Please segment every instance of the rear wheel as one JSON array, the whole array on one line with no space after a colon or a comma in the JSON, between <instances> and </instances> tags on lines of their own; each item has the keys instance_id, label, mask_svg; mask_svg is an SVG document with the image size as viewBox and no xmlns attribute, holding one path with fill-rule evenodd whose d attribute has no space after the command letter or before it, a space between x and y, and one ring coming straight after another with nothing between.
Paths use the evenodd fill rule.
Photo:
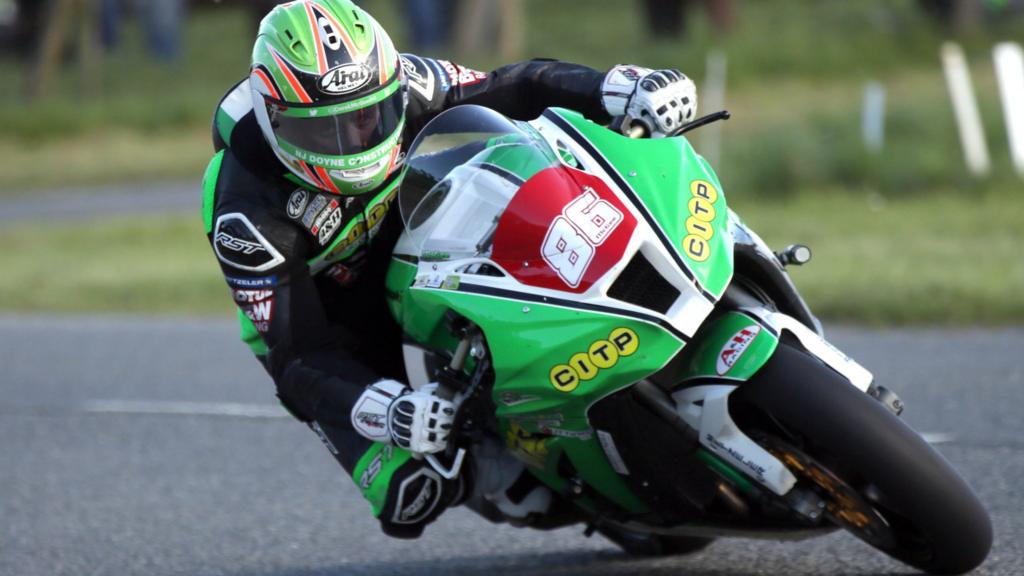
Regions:
<instances>
[{"instance_id":1,"label":"rear wheel","mask_svg":"<svg viewBox=\"0 0 1024 576\"><path fill-rule=\"evenodd\" d=\"M783 344L757 375L732 394L730 408L741 427L787 464L797 477L825 501L831 519L865 541L893 557L922 570L937 574L960 574L975 568L985 559L991 546L992 530L989 516L969 487L945 459L895 415L812 356Z\"/></svg>"}]
</instances>

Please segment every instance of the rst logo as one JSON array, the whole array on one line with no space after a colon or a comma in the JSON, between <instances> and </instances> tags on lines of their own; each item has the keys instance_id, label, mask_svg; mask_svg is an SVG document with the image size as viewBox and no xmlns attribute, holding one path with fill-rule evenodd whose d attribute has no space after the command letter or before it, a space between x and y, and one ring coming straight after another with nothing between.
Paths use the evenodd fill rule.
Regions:
<instances>
[{"instance_id":1,"label":"rst logo","mask_svg":"<svg viewBox=\"0 0 1024 576\"><path fill-rule=\"evenodd\" d=\"M322 76L318 84L319 89L325 93L335 95L347 94L355 91L363 87L370 81L371 77L369 68L363 64L357 63L346 63L331 69Z\"/></svg>"},{"instance_id":2,"label":"rst logo","mask_svg":"<svg viewBox=\"0 0 1024 576\"><path fill-rule=\"evenodd\" d=\"M623 214L606 200L599 198L593 188L585 186L583 193L564 207L561 215L554 220L548 230L541 247L542 258L559 276L565 283L574 288L578 287L595 254L596 248L603 243L623 220Z\"/></svg>"},{"instance_id":3,"label":"rst logo","mask_svg":"<svg viewBox=\"0 0 1024 576\"><path fill-rule=\"evenodd\" d=\"M230 250L239 252L248 255L261 251L267 251L261 244L247 241L237 238L225 232L221 232L216 235L216 243Z\"/></svg>"}]
</instances>

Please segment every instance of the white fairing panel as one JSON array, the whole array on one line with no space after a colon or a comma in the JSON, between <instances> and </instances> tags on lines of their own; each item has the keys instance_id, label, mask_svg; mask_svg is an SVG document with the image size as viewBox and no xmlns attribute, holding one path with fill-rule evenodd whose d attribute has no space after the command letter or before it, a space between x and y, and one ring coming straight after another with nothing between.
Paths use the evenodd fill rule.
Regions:
<instances>
[{"instance_id":1,"label":"white fairing panel","mask_svg":"<svg viewBox=\"0 0 1024 576\"><path fill-rule=\"evenodd\" d=\"M677 406L677 411L684 420L699 432L701 445L777 494L784 495L797 483L795 477L784 464L745 435L733 421L728 410L728 397L738 387L729 385L709 385L682 389L672 394Z\"/></svg>"},{"instance_id":2,"label":"white fairing panel","mask_svg":"<svg viewBox=\"0 0 1024 576\"><path fill-rule=\"evenodd\" d=\"M872 373L850 358L819 335L791 316L761 308L747 308L742 311L752 315L772 327L779 333L786 331L794 335L805 349L848 380L854 386L863 392L867 391L873 381Z\"/></svg>"}]
</instances>

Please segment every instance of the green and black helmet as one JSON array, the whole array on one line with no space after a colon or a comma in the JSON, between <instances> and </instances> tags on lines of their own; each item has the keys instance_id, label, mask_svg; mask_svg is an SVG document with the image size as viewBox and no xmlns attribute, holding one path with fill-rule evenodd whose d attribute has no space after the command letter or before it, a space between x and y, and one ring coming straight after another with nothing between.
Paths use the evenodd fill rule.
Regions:
<instances>
[{"instance_id":1,"label":"green and black helmet","mask_svg":"<svg viewBox=\"0 0 1024 576\"><path fill-rule=\"evenodd\" d=\"M301 0L278 5L262 20L253 53L250 81L254 110L263 134L279 159L297 176L314 187L337 194L354 195L374 190L394 172L400 160L407 94L398 53L384 29L367 13L348 0Z\"/></svg>"}]
</instances>

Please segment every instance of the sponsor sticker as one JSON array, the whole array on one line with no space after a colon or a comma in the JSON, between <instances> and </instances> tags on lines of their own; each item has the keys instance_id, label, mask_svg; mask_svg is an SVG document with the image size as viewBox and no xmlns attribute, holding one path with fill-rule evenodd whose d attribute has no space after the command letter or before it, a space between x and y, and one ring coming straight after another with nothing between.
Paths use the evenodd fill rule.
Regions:
<instances>
[{"instance_id":1,"label":"sponsor sticker","mask_svg":"<svg viewBox=\"0 0 1024 576\"><path fill-rule=\"evenodd\" d=\"M581 382L590 380L596 377L601 370L613 368L623 358L633 354L639 349L639 339L637 334L629 328L620 327L613 330L607 339L597 340L592 343L585 352L579 352L570 357L567 363L554 366L549 372L550 383L556 390L568 393L577 389Z\"/></svg>"},{"instance_id":2,"label":"sponsor sticker","mask_svg":"<svg viewBox=\"0 0 1024 576\"><path fill-rule=\"evenodd\" d=\"M330 211L325 221L320 228L318 234L318 240L321 245L326 245L335 232L339 227L342 221L342 211L340 207Z\"/></svg>"},{"instance_id":3,"label":"sponsor sticker","mask_svg":"<svg viewBox=\"0 0 1024 576\"><path fill-rule=\"evenodd\" d=\"M287 213L290 218L297 219L301 217L305 208L306 208L309 196L308 191L302 188L297 188L291 195L287 204Z\"/></svg>"},{"instance_id":4,"label":"sponsor sticker","mask_svg":"<svg viewBox=\"0 0 1024 576\"><path fill-rule=\"evenodd\" d=\"M513 454L528 464L538 467L542 467L548 453L546 441L543 437L538 437L531 435L527 432L516 422L512 422L506 436L506 445Z\"/></svg>"},{"instance_id":5,"label":"sponsor sticker","mask_svg":"<svg viewBox=\"0 0 1024 576\"><path fill-rule=\"evenodd\" d=\"M315 235L319 232L322 227L332 215L336 211L340 211L338 200L331 200L327 206L316 218L310 228L310 232ZM340 220L340 213L338 217Z\"/></svg>"},{"instance_id":6,"label":"sponsor sticker","mask_svg":"<svg viewBox=\"0 0 1024 576\"><path fill-rule=\"evenodd\" d=\"M438 62L444 69L452 86L468 86L476 84L486 79L487 75L486 73L463 67L446 60L438 60Z\"/></svg>"},{"instance_id":7,"label":"sponsor sticker","mask_svg":"<svg viewBox=\"0 0 1024 576\"><path fill-rule=\"evenodd\" d=\"M431 273L418 276L414 282L412 287L438 288L442 288L445 282L445 276L439 273Z\"/></svg>"},{"instance_id":8,"label":"sponsor sticker","mask_svg":"<svg viewBox=\"0 0 1024 576\"><path fill-rule=\"evenodd\" d=\"M333 261L345 257L348 251L364 244L368 236L371 240L380 231L380 225L384 220L390 206L397 196L397 192L393 191L376 203L360 212L355 218L355 224L349 227L346 235L339 238L324 257L324 261ZM346 200L346 209L353 198L351 197ZM361 216L365 213L367 217L366 220Z\"/></svg>"},{"instance_id":9,"label":"sponsor sticker","mask_svg":"<svg viewBox=\"0 0 1024 576\"><path fill-rule=\"evenodd\" d=\"M529 403L540 399L540 397L535 395L525 395L514 392L502 392L499 396L500 401L506 406L514 406Z\"/></svg>"},{"instance_id":10,"label":"sponsor sticker","mask_svg":"<svg viewBox=\"0 0 1024 576\"><path fill-rule=\"evenodd\" d=\"M711 446L716 452L726 454L735 462L741 465L756 479L763 483L765 479L766 468L762 465L731 447L725 444L708 432L705 436L707 444Z\"/></svg>"},{"instance_id":11,"label":"sponsor sticker","mask_svg":"<svg viewBox=\"0 0 1024 576\"><path fill-rule=\"evenodd\" d=\"M372 76L368 67L361 63L346 63L328 70L319 80L318 85L321 92L333 95L341 95L355 92L367 84Z\"/></svg>"},{"instance_id":12,"label":"sponsor sticker","mask_svg":"<svg viewBox=\"0 0 1024 576\"><path fill-rule=\"evenodd\" d=\"M715 233L712 223L716 216L714 204L718 198L718 192L710 182L703 180L696 180L690 183L691 197L687 205L689 215L684 223L688 234L682 241L682 246L686 254L693 260L697 262L706 261L711 254L710 241Z\"/></svg>"},{"instance_id":13,"label":"sponsor sticker","mask_svg":"<svg viewBox=\"0 0 1024 576\"><path fill-rule=\"evenodd\" d=\"M592 436L592 432L588 430L569 430L561 428L547 426L547 423L539 423L539 430L541 433L550 435L581 440L589 440Z\"/></svg>"},{"instance_id":14,"label":"sponsor sticker","mask_svg":"<svg viewBox=\"0 0 1024 576\"><path fill-rule=\"evenodd\" d=\"M326 206L329 200L323 195L316 195L308 205L302 217L302 223L307 228L312 228L315 219Z\"/></svg>"},{"instance_id":15,"label":"sponsor sticker","mask_svg":"<svg viewBox=\"0 0 1024 576\"><path fill-rule=\"evenodd\" d=\"M249 278L243 278L226 276L225 279L229 286L233 288L244 289L251 289L272 287L277 284L277 276L272 276Z\"/></svg>"},{"instance_id":16,"label":"sponsor sticker","mask_svg":"<svg viewBox=\"0 0 1024 576\"><path fill-rule=\"evenodd\" d=\"M729 339L718 354L716 362L716 371L718 375L723 376L727 374L735 365L749 347L751 343L761 331L761 326L755 324L740 330L731 337Z\"/></svg>"},{"instance_id":17,"label":"sponsor sticker","mask_svg":"<svg viewBox=\"0 0 1024 576\"><path fill-rule=\"evenodd\" d=\"M246 289L232 288L232 294L236 304L247 318L252 321L258 332L263 333L268 332L272 321L275 300L273 289Z\"/></svg>"}]
</instances>

